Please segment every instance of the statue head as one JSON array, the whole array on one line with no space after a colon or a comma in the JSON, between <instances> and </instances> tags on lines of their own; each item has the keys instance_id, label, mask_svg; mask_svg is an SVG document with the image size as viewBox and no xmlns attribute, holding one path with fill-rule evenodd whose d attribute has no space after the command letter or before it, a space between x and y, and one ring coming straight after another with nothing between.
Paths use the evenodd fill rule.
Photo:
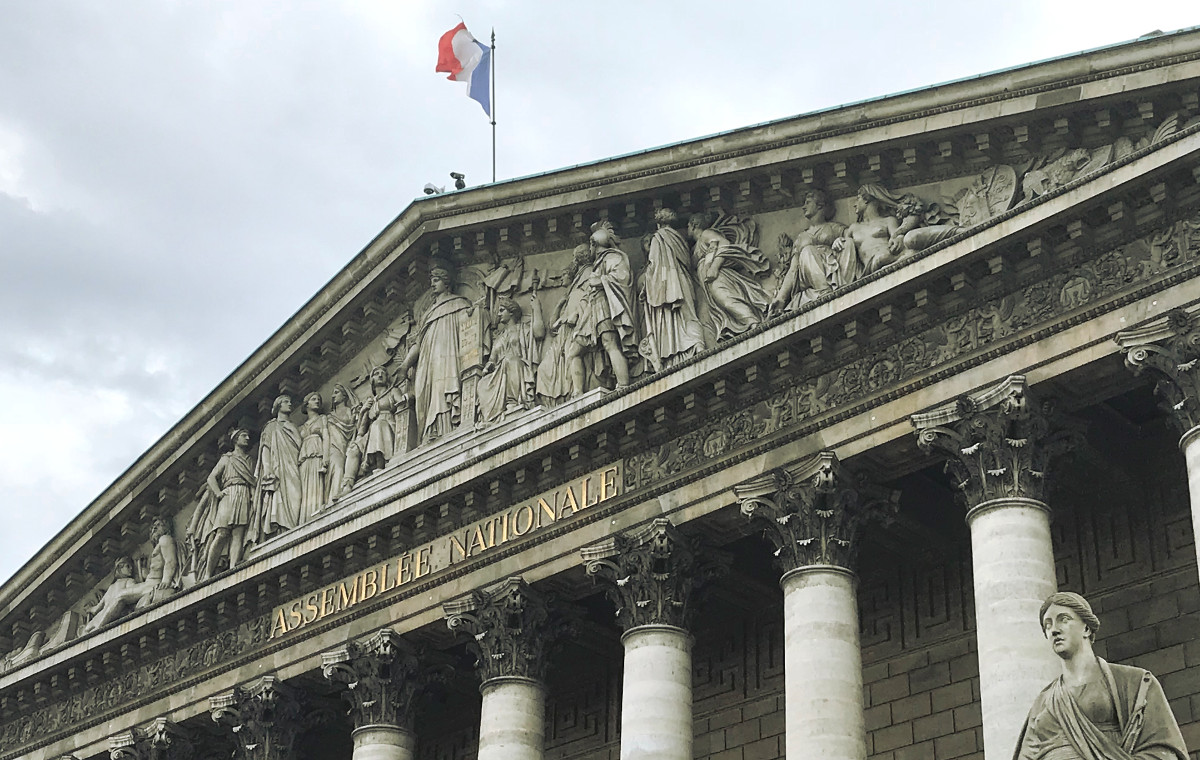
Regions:
<instances>
[{"instance_id":1,"label":"statue head","mask_svg":"<svg viewBox=\"0 0 1200 760\"><path fill-rule=\"evenodd\" d=\"M334 385L331 395L331 403L334 408L343 405L349 406L355 404L357 399L354 393L343 384L339 383Z\"/></svg>"},{"instance_id":2,"label":"statue head","mask_svg":"<svg viewBox=\"0 0 1200 760\"><path fill-rule=\"evenodd\" d=\"M293 402L290 396L286 394L282 394L275 399L272 406L272 415L277 416L282 412L285 414L290 414L293 408Z\"/></svg>"},{"instance_id":3,"label":"statue head","mask_svg":"<svg viewBox=\"0 0 1200 760\"><path fill-rule=\"evenodd\" d=\"M451 264L447 261L443 259L434 259L431 263L429 271L431 289L436 293L442 293L449 292L453 286L455 273Z\"/></svg>"},{"instance_id":4,"label":"statue head","mask_svg":"<svg viewBox=\"0 0 1200 760\"><path fill-rule=\"evenodd\" d=\"M712 214L698 213L692 215L689 219L687 228L690 236L695 240L699 240L703 231L711 228L716 219Z\"/></svg>"},{"instance_id":5,"label":"statue head","mask_svg":"<svg viewBox=\"0 0 1200 760\"><path fill-rule=\"evenodd\" d=\"M620 239L610 221L606 221L597 222L592 225L592 233L589 240L590 245L594 251L616 248L621 243Z\"/></svg>"},{"instance_id":6,"label":"statue head","mask_svg":"<svg viewBox=\"0 0 1200 760\"><path fill-rule=\"evenodd\" d=\"M250 435L249 431L243 428L234 428L228 434L225 440L227 442L229 449L237 448L239 444L244 448L249 446L250 442Z\"/></svg>"},{"instance_id":7,"label":"statue head","mask_svg":"<svg viewBox=\"0 0 1200 760\"><path fill-rule=\"evenodd\" d=\"M311 392L305 396L303 404L304 412L310 415L319 412L323 404L322 395L318 392Z\"/></svg>"},{"instance_id":8,"label":"statue head","mask_svg":"<svg viewBox=\"0 0 1200 760\"><path fill-rule=\"evenodd\" d=\"M116 578L133 578L133 566L132 561L129 557L123 556L117 558L114 564L114 574Z\"/></svg>"},{"instance_id":9,"label":"statue head","mask_svg":"<svg viewBox=\"0 0 1200 760\"><path fill-rule=\"evenodd\" d=\"M523 311L520 305L512 298L508 296L502 296L497 301L497 317L506 311L513 323L520 322L523 316Z\"/></svg>"},{"instance_id":10,"label":"statue head","mask_svg":"<svg viewBox=\"0 0 1200 760\"><path fill-rule=\"evenodd\" d=\"M1071 592L1058 592L1046 598L1039 611L1039 620L1042 626L1044 636L1049 640L1056 653L1060 653L1060 649L1073 645L1072 637L1076 635L1090 643L1094 643L1095 635L1100 626L1100 622L1087 601L1081 595Z\"/></svg>"},{"instance_id":11,"label":"statue head","mask_svg":"<svg viewBox=\"0 0 1200 760\"><path fill-rule=\"evenodd\" d=\"M862 220L865 210L874 204L880 214L893 209L899 204L899 199L881 185L872 183L861 185L856 195L855 210L858 220Z\"/></svg>"},{"instance_id":12,"label":"statue head","mask_svg":"<svg viewBox=\"0 0 1200 760\"><path fill-rule=\"evenodd\" d=\"M386 387L391 384L388 372L383 366L376 366L371 371L370 376L370 380L372 388L379 387Z\"/></svg>"},{"instance_id":13,"label":"statue head","mask_svg":"<svg viewBox=\"0 0 1200 760\"><path fill-rule=\"evenodd\" d=\"M150 537L151 542L156 543L162 537L169 534L169 529L165 518L159 516L154 518L151 524Z\"/></svg>"},{"instance_id":14,"label":"statue head","mask_svg":"<svg viewBox=\"0 0 1200 760\"><path fill-rule=\"evenodd\" d=\"M834 216L835 209L824 190L815 189L808 192L804 197L803 212L810 221L816 223L826 222Z\"/></svg>"},{"instance_id":15,"label":"statue head","mask_svg":"<svg viewBox=\"0 0 1200 760\"><path fill-rule=\"evenodd\" d=\"M660 208L654 212L654 220L659 227L667 226L672 227L678 226L679 220L678 214L674 210L667 208Z\"/></svg>"}]
</instances>

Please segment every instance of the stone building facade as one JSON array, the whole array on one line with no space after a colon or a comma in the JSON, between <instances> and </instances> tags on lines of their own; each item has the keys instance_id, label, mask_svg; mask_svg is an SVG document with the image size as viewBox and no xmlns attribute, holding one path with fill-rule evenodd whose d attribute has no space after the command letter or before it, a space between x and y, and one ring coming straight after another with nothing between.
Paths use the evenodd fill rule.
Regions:
<instances>
[{"instance_id":1,"label":"stone building facade","mask_svg":"<svg viewBox=\"0 0 1200 760\"><path fill-rule=\"evenodd\" d=\"M1195 530L1200 511L1200 31L1171 34L539 176L415 201L298 313L2 588L0 603L0 758L179 758L534 759L1009 758L1032 698L1059 672L1037 621L1040 601L1057 588L1085 593L1102 621L1096 652L1155 672L1190 747L1200 750L1200 597Z\"/></svg>"}]
</instances>

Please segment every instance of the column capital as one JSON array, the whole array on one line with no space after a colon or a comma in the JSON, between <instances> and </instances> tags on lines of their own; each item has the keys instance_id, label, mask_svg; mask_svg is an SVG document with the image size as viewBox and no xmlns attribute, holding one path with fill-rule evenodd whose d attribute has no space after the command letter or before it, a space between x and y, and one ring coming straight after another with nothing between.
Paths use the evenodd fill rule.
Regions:
<instances>
[{"instance_id":1,"label":"column capital","mask_svg":"<svg viewBox=\"0 0 1200 760\"><path fill-rule=\"evenodd\" d=\"M548 653L552 645L567 629L566 621L553 609L547 597L532 588L518 575L486 590L476 590L461 599L443 604L443 609L449 629L469 633L468 647L477 657L476 667L482 681L509 676L544 681Z\"/></svg>"},{"instance_id":2,"label":"column capital","mask_svg":"<svg viewBox=\"0 0 1200 760\"><path fill-rule=\"evenodd\" d=\"M306 726L303 720L302 693L273 676L265 676L251 683L210 698L210 712L214 721L230 729L235 736L236 755L244 760L286 760L291 757L296 738Z\"/></svg>"},{"instance_id":3,"label":"column capital","mask_svg":"<svg viewBox=\"0 0 1200 760\"><path fill-rule=\"evenodd\" d=\"M1200 425L1200 371L1196 368L1200 357L1200 306L1171 310L1158 318L1139 327L1118 332L1114 339L1124 352L1126 366L1138 376L1148 369L1156 381L1155 392L1164 408L1177 426L1181 436L1186 436Z\"/></svg>"},{"instance_id":4,"label":"column capital","mask_svg":"<svg viewBox=\"0 0 1200 760\"><path fill-rule=\"evenodd\" d=\"M382 629L368 637L322 654L322 672L325 678L343 686L342 696L348 702L355 729L373 725L392 726L412 731L416 698L429 684L444 677L448 668L431 668L422 662L422 653L391 629Z\"/></svg>"},{"instance_id":5,"label":"column capital","mask_svg":"<svg viewBox=\"0 0 1200 760\"><path fill-rule=\"evenodd\" d=\"M666 518L659 518L631 532L614 535L580 551L588 574L603 585L606 594L617 607L616 617L625 632L644 625L663 625L689 629L692 620L696 590L724 572L731 562L727 555L701 546L697 540L683 534Z\"/></svg>"},{"instance_id":6,"label":"column capital","mask_svg":"<svg viewBox=\"0 0 1200 760\"><path fill-rule=\"evenodd\" d=\"M833 452L824 451L794 466L771 471L733 488L744 516L763 528L764 534L774 546L777 565L784 574L807 566L832 565L853 571L862 527L870 519L883 518L897 511L899 492L876 486L846 472Z\"/></svg>"},{"instance_id":7,"label":"column capital","mask_svg":"<svg viewBox=\"0 0 1200 760\"><path fill-rule=\"evenodd\" d=\"M158 718L144 726L135 728L112 736L109 740L109 751L111 760L191 760L195 755L195 748L192 735L182 728L164 718Z\"/></svg>"},{"instance_id":8,"label":"column capital","mask_svg":"<svg viewBox=\"0 0 1200 760\"><path fill-rule=\"evenodd\" d=\"M946 467L960 490L968 508L997 499L1021 498L1044 501L1046 474L1050 460L1082 442L1082 434L1077 425L1060 414L1055 404L1048 400L1039 400L1030 392L1024 375L1013 375L992 386L947 402L928 412L912 415L911 422L916 429L918 446L925 452L938 452L947 456Z\"/></svg>"}]
</instances>

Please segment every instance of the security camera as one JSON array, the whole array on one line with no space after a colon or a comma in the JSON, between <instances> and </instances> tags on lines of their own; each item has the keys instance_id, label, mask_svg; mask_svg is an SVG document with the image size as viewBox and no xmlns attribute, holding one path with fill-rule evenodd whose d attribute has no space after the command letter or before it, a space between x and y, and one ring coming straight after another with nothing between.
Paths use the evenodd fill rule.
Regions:
<instances>
[{"instance_id":1,"label":"security camera","mask_svg":"<svg viewBox=\"0 0 1200 760\"><path fill-rule=\"evenodd\" d=\"M440 194L444 192L444 187L438 187L431 183L426 183L423 189L426 195L431 195Z\"/></svg>"},{"instance_id":2,"label":"security camera","mask_svg":"<svg viewBox=\"0 0 1200 760\"><path fill-rule=\"evenodd\" d=\"M465 180L465 175L458 172L451 172L450 174L451 178L455 180L455 189L460 190L465 189L466 185Z\"/></svg>"}]
</instances>

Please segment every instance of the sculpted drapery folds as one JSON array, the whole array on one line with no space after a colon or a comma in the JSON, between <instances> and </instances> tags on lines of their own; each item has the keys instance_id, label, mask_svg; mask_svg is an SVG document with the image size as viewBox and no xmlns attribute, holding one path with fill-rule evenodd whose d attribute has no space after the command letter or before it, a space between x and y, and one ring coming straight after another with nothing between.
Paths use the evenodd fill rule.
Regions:
<instances>
[{"instance_id":1,"label":"sculpted drapery folds","mask_svg":"<svg viewBox=\"0 0 1200 760\"><path fill-rule=\"evenodd\" d=\"M301 484L301 524L314 519L328 501L331 453L328 416L322 413L323 399L319 393L314 392L307 395L304 400L304 409L307 419L299 428L301 443L299 453L299 468Z\"/></svg>"},{"instance_id":2,"label":"sculpted drapery folds","mask_svg":"<svg viewBox=\"0 0 1200 760\"><path fill-rule=\"evenodd\" d=\"M243 429L233 429L225 439L225 444L232 449L223 453L203 486L199 502L188 524L186 535L194 565L192 570L198 580L205 580L217 572L221 559L227 554L229 568L235 567L240 563L246 542L252 509L252 493L256 483L253 465L249 456L250 433Z\"/></svg>"},{"instance_id":3,"label":"sculpted drapery folds","mask_svg":"<svg viewBox=\"0 0 1200 760\"><path fill-rule=\"evenodd\" d=\"M278 531L293 529L302 523L301 501L302 491L299 464L301 433L289 419L294 405L290 396L282 395L275 399L272 408L274 419L267 423L261 434L255 473L256 483L250 523L247 533L247 540L254 543Z\"/></svg>"},{"instance_id":4,"label":"sculpted drapery folds","mask_svg":"<svg viewBox=\"0 0 1200 760\"><path fill-rule=\"evenodd\" d=\"M370 394L359 409L359 438L354 445L355 449L347 459L348 477L351 463L356 465L353 469L365 475L381 469L399 453L407 450L407 430L399 421L398 413L408 401L408 397L398 388L387 370L383 367L376 366L370 373ZM361 459L352 455L361 455Z\"/></svg>"},{"instance_id":5,"label":"sculpted drapery folds","mask_svg":"<svg viewBox=\"0 0 1200 760\"><path fill-rule=\"evenodd\" d=\"M453 293L454 273L448 262L435 261L430 268L430 286L433 293L433 303L421 317L410 347L401 364L401 372L413 377L412 389L421 441L430 443L452 432L462 422L461 391L460 324L471 309L470 301Z\"/></svg>"},{"instance_id":6,"label":"sculpted drapery folds","mask_svg":"<svg viewBox=\"0 0 1200 760\"><path fill-rule=\"evenodd\" d=\"M624 630L646 625L666 625L687 629L692 622L696 591L709 583L728 569L731 559L728 555L703 546L696 539L683 535L665 518L659 518L631 533L614 535L604 541L580 551L587 573L602 584L607 595L617 607L616 618Z\"/></svg>"},{"instance_id":7,"label":"sculpted drapery folds","mask_svg":"<svg viewBox=\"0 0 1200 760\"><path fill-rule=\"evenodd\" d=\"M594 258L590 245L578 245L573 251L571 264L567 271L569 284L567 291L559 300L549 330L549 334L542 347L541 363L537 367L535 389L538 397L551 404L560 403L570 398L573 392L571 372L567 359L568 348L576 339L576 329L582 320L589 288L587 284ZM597 381L593 374L586 379L590 388Z\"/></svg>"},{"instance_id":8,"label":"sculpted drapery folds","mask_svg":"<svg viewBox=\"0 0 1200 760\"><path fill-rule=\"evenodd\" d=\"M327 417L327 432L329 444L328 499L331 502L336 500L353 485L361 459L361 452L355 443L357 424L356 408L359 403L354 393L341 383L335 385L331 394L331 409ZM355 446L355 454L351 454L351 446Z\"/></svg>"},{"instance_id":9,"label":"sculpted drapery folds","mask_svg":"<svg viewBox=\"0 0 1200 760\"><path fill-rule=\"evenodd\" d=\"M118 557L114 565L114 578L98 602L85 611L91 617L80 630L80 635L88 634L116 620L132 608L141 599L145 588L133 577L134 570L132 561L127 557Z\"/></svg>"},{"instance_id":10,"label":"sculpted drapery folds","mask_svg":"<svg viewBox=\"0 0 1200 760\"><path fill-rule=\"evenodd\" d=\"M950 238L965 230L985 222L1009 209L1013 202L1017 188L1017 176L1013 167L1006 165L996 165L974 177L968 186L960 190L940 205L932 204L925 209L921 226L904 234L904 247L914 251L919 251Z\"/></svg>"},{"instance_id":11,"label":"sculpted drapery folds","mask_svg":"<svg viewBox=\"0 0 1200 760\"><path fill-rule=\"evenodd\" d=\"M946 470L951 473L969 508L995 499L1020 498L1044 501L1046 472L1053 458L1081 444L1082 434L1078 427L1058 413L1052 402L1035 400L1028 392L1024 376L1014 375L992 387L950 402L930 412L911 416L918 433L918 446L925 451L937 451L947 456Z\"/></svg>"},{"instance_id":12,"label":"sculpted drapery folds","mask_svg":"<svg viewBox=\"0 0 1200 760\"><path fill-rule=\"evenodd\" d=\"M648 249L648 262L641 277L640 295L644 336L640 345L640 352L649 362L654 372L669 368L705 349L703 329L696 308L696 283L691 271L690 251L685 237L676 228L679 219L673 210L663 208L655 213L656 230L651 237Z\"/></svg>"},{"instance_id":13,"label":"sculpted drapery folds","mask_svg":"<svg viewBox=\"0 0 1200 760\"><path fill-rule=\"evenodd\" d=\"M794 240L786 234L781 235L779 241L780 262L787 261L787 267L767 311L773 314L797 309L807 303L849 284L861 276L861 267L855 248L843 246L835 252L834 243L846 235L846 225L831 221L836 208L823 191L815 190L806 194L802 211L805 224Z\"/></svg>"},{"instance_id":14,"label":"sculpted drapery folds","mask_svg":"<svg viewBox=\"0 0 1200 760\"><path fill-rule=\"evenodd\" d=\"M737 216L721 214L714 219L701 215L692 216L687 230L694 241L693 263L700 286L698 290L698 314L705 331L705 345L714 345L721 340L742 334L763 321L771 300L763 286L763 280L770 274L771 264L756 246L757 227L753 220L741 220Z\"/></svg>"},{"instance_id":15,"label":"sculpted drapery folds","mask_svg":"<svg viewBox=\"0 0 1200 760\"><path fill-rule=\"evenodd\" d=\"M155 517L151 525L150 540L151 548L143 583L144 591L136 606L142 608L166 599L181 587L181 570L177 545L169 523L164 517Z\"/></svg>"},{"instance_id":16,"label":"sculpted drapery folds","mask_svg":"<svg viewBox=\"0 0 1200 760\"><path fill-rule=\"evenodd\" d=\"M479 418L484 422L496 422L506 414L531 408L535 402L535 374L540 358L540 344L546 333L541 308L535 288L529 296L530 320L528 324L523 322L523 311L515 299L505 296L499 297L496 302L496 325L486 337L485 346L486 362L478 387Z\"/></svg>"},{"instance_id":17,"label":"sculpted drapery folds","mask_svg":"<svg viewBox=\"0 0 1200 760\"><path fill-rule=\"evenodd\" d=\"M1188 754L1179 726L1159 682L1149 671L1136 667L1111 664L1095 655L1093 645L1101 623L1084 597L1071 592L1057 592L1046 599L1039 613L1042 630L1052 651L1059 658L1062 673L1036 697L1016 744L1013 760L1186 760Z\"/></svg>"},{"instance_id":18,"label":"sculpted drapery folds","mask_svg":"<svg viewBox=\"0 0 1200 760\"><path fill-rule=\"evenodd\" d=\"M735 487L734 492L743 514L763 529L763 533L775 548L776 562L783 574L802 567L817 565L831 565L853 570L863 528L870 520L886 520L897 511L899 492L872 485L845 472L833 452L820 452L812 458L793 467L773 471Z\"/></svg>"}]
</instances>

